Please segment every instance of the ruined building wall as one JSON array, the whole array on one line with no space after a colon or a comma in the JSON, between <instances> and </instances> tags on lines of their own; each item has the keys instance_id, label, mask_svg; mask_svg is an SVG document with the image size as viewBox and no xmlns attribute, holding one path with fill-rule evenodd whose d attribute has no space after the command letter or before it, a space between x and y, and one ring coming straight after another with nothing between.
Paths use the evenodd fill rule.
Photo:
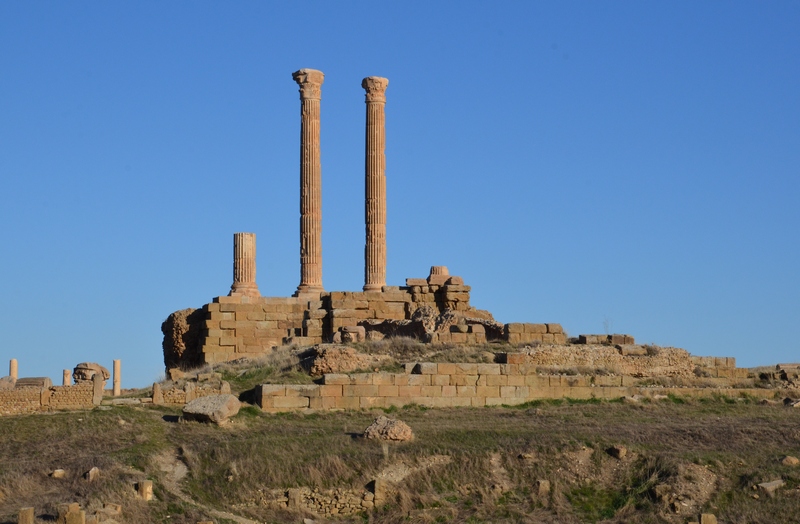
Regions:
<instances>
[{"instance_id":1,"label":"ruined building wall","mask_svg":"<svg viewBox=\"0 0 800 524\"><path fill-rule=\"evenodd\" d=\"M6 389L0 390L0 415L8 415L30 413L35 412L40 410L42 404L41 402L42 392L41 388L29 387Z\"/></svg>"},{"instance_id":2,"label":"ruined building wall","mask_svg":"<svg viewBox=\"0 0 800 524\"><path fill-rule=\"evenodd\" d=\"M597 398L612 399L628 396L676 395L702 397L721 395L735 397L745 395L758 398L772 398L776 390L755 388L752 379L711 379L685 378L682 386L664 387L653 387L651 379L624 375L542 375L527 356L518 354L506 364L446 363L418 363L406 365L406 373L374 373L324 374L320 385L279 385L265 384L256 387L256 402L264 411L273 412L311 409L315 410L360 409L399 407L412 404L430 407L478 407L498 405L516 405L539 399L562 398L586 399Z\"/></svg>"},{"instance_id":3,"label":"ruined building wall","mask_svg":"<svg viewBox=\"0 0 800 524\"><path fill-rule=\"evenodd\" d=\"M172 314L162 326L164 332L165 364L169 367L192 368L204 363L217 363L245 357L254 358L267 354L275 347L285 344L310 345L332 341L344 331L358 327L375 337L390 336L412 336L428 342L481 343L494 339L509 340L503 325L495 322L489 312L470 306L470 287L463 284L462 278L446 275L432 275L427 279L407 279L407 286L383 286L382 291L324 292L309 298L309 294L284 298L238 295L216 297L210 303L188 315L186 310ZM197 333L197 351L183 350L191 357L183 360L175 347L191 347L190 333ZM567 339L558 324L533 324L558 331L559 341ZM436 318L443 314L452 325L424 326L425 322L436 323ZM429 318L413 322L415 313L425 306Z\"/></svg>"},{"instance_id":4,"label":"ruined building wall","mask_svg":"<svg viewBox=\"0 0 800 524\"><path fill-rule=\"evenodd\" d=\"M103 382L100 380L83 382L67 386L29 387L15 387L11 389L0 389L0 415L10 415L49 411L80 409L90 409L102 401Z\"/></svg>"}]
</instances>

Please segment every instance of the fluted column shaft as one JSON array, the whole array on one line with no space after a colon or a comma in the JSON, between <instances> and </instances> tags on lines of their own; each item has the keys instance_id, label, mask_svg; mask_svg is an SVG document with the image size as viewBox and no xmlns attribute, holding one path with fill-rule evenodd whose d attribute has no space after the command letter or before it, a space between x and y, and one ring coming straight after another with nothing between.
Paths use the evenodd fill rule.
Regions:
<instances>
[{"instance_id":1,"label":"fluted column shaft","mask_svg":"<svg viewBox=\"0 0 800 524\"><path fill-rule=\"evenodd\" d=\"M234 249L233 282L229 295L242 295L258 297L260 294L256 282L256 238L254 233L234 233Z\"/></svg>"},{"instance_id":2,"label":"fluted column shaft","mask_svg":"<svg viewBox=\"0 0 800 524\"><path fill-rule=\"evenodd\" d=\"M365 159L365 217L366 231L365 254L365 280L364 291L380 291L386 283L386 214L385 145L385 91L388 85L388 79L379 77L366 77L361 83L366 92L366 136Z\"/></svg>"},{"instance_id":3,"label":"fluted column shaft","mask_svg":"<svg viewBox=\"0 0 800 524\"><path fill-rule=\"evenodd\" d=\"M321 86L324 80L324 73L310 69L301 69L293 74L293 79L300 85L301 113L300 180L300 236L301 280L296 293L323 291L322 283L321 206L320 116Z\"/></svg>"}]
</instances>

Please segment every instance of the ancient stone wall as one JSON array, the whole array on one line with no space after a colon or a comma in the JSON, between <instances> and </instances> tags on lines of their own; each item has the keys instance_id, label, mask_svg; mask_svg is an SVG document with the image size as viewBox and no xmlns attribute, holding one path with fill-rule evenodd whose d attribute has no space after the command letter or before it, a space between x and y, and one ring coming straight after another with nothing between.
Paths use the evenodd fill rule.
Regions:
<instances>
[{"instance_id":1,"label":"ancient stone wall","mask_svg":"<svg viewBox=\"0 0 800 524\"><path fill-rule=\"evenodd\" d=\"M88 409L94 407L94 386L93 382L86 381L74 385L64 386L54 386L49 389L47 403L49 409L54 410L83 409Z\"/></svg>"},{"instance_id":2,"label":"ancient stone wall","mask_svg":"<svg viewBox=\"0 0 800 524\"><path fill-rule=\"evenodd\" d=\"M22 387L0 390L0 415L9 415L30 413L44 411L80 409L89 409L100 403L102 392L102 381L98 381L99 387L92 380L68 386ZM101 393L100 397L96 394L99 388Z\"/></svg>"},{"instance_id":3,"label":"ancient stone wall","mask_svg":"<svg viewBox=\"0 0 800 524\"><path fill-rule=\"evenodd\" d=\"M215 298L212 303L203 306L205 317L202 326L200 349L203 363L217 363L244 357L257 357L269 352L272 348L287 343L318 343L322 341L324 320L328 315L321 300L310 301L306 298L291 297L287 298L255 297L236 295Z\"/></svg>"},{"instance_id":4,"label":"ancient stone wall","mask_svg":"<svg viewBox=\"0 0 800 524\"><path fill-rule=\"evenodd\" d=\"M34 387L17 388L0 390L0 415L8 415L38 412L41 408L42 389Z\"/></svg>"},{"instance_id":5,"label":"ancient stone wall","mask_svg":"<svg viewBox=\"0 0 800 524\"><path fill-rule=\"evenodd\" d=\"M271 412L311 409L317 410L383 408L413 404L431 407L476 407L498 405L515 405L538 399L561 398L590 399L595 398L609 399L638 395L736 396L747 395L760 398L772 398L776 390L754 388L753 379L703 379L695 377L683 377L674 385L664 386L653 383L651 378L626 375L555 375L539 374L537 365L529 362L527 355L515 354L506 364L448 363L419 363L406 365L406 373L375 373L325 374L320 385L261 385L256 388L256 402L263 410Z\"/></svg>"},{"instance_id":6,"label":"ancient stone wall","mask_svg":"<svg viewBox=\"0 0 800 524\"><path fill-rule=\"evenodd\" d=\"M363 332L377 336L412 336L428 342L478 344L494 339L509 340L502 324L496 323L489 312L476 309L469 304L470 287L465 285L460 277L449 277L446 268L441 267L426 279L407 279L407 286L383 286L381 291L339 292L320 292L319 299L309 300L309 294L285 298L248 296L240 294L217 297L196 313L192 310L184 310L172 314L163 324L166 367L196 367L204 363L217 363L245 357L254 358L268 353L275 347L286 344L311 345L336 340L336 334L358 327L364 328ZM525 341L542 340L566 341L566 337L558 324L531 324L531 326L550 326L551 331ZM428 327L421 321L412 324L415 312L424 306L430 307L433 315ZM190 334L198 332L197 350L190 349L193 343ZM436 316L448 314L446 325L437 324ZM184 348L189 360L181 360L176 348Z\"/></svg>"},{"instance_id":7,"label":"ancient stone wall","mask_svg":"<svg viewBox=\"0 0 800 524\"><path fill-rule=\"evenodd\" d=\"M197 398L213 395L230 394L231 390L229 382L219 380L211 380L213 381L202 383L203 382L190 381L168 384L163 386L157 383L153 385L152 403L158 405L183 405Z\"/></svg>"},{"instance_id":8,"label":"ancient stone wall","mask_svg":"<svg viewBox=\"0 0 800 524\"><path fill-rule=\"evenodd\" d=\"M566 334L560 324L551 323L547 324L525 323L510 323L505 325L504 337L509 343L516 344L566 344L567 340Z\"/></svg>"}]
</instances>

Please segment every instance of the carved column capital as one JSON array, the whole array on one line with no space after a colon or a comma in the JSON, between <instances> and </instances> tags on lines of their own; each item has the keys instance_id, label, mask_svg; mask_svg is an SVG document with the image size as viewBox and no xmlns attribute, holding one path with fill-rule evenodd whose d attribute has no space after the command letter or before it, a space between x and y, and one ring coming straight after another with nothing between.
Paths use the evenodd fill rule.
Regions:
<instances>
[{"instance_id":1,"label":"carved column capital","mask_svg":"<svg viewBox=\"0 0 800 524\"><path fill-rule=\"evenodd\" d=\"M388 86L389 80L385 78L372 76L373 77L367 77L362 80L362 86L366 91L366 102L378 102L385 103L386 99L385 92Z\"/></svg>"},{"instance_id":2,"label":"carved column capital","mask_svg":"<svg viewBox=\"0 0 800 524\"><path fill-rule=\"evenodd\" d=\"M324 75L321 71L310 69L300 69L292 74L293 79L297 82L300 87L301 100L306 99L312 99L321 100L321 86L324 81Z\"/></svg>"}]
</instances>

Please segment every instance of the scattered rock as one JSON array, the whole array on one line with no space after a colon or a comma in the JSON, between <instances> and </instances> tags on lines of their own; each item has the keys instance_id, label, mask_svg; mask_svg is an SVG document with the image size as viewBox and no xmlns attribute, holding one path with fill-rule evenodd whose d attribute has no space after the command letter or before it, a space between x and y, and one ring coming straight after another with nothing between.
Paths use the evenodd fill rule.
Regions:
<instances>
[{"instance_id":1,"label":"scattered rock","mask_svg":"<svg viewBox=\"0 0 800 524\"><path fill-rule=\"evenodd\" d=\"M56 479L61 479L65 478L66 474L65 470L61 469L56 469L50 473L50 477Z\"/></svg>"},{"instance_id":2,"label":"scattered rock","mask_svg":"<svg viewBox=\"0 0 800 524\"><path fill-rule=\"evenodd\" d=\"M718 524L717 517L713 514L701 514L700 519L700 524Z\"/></svg>"},{"instance_id":3,"label":"scattered rock","mask_svg":"<svg viewBox=\"0 0 800 524\"><path fill-rule=\"evenodd\" d=\"M800 465L800 459L797 458L793 456L787 456L782 459L781 463L786 466L795 466Z\"/></svg>"},{"instance_id":4,"label":"scattered rock","mask_svg":"<svg viewBox=\"0 0 800 524\"><path fill-rule=\"evenodd\" d=\"M672 521L674 515L695 516L699 514L701 509L709 500L716 489L717 477L710 469L696 464L680 464L674 473L667 478L664 483L659 484L654 488L654 492L662 507L662 514Z\"/></svg>"},{"instance_id":5,"label":"scattered rock","mask_svg":"<svg viewBox=\"0 0 800 524\"><path fill-rule=\"evenodd\" d=\"M611 447L606 450L608 454L617 459L622 460L627 454L627 450L625 447L617 445Z\"/></svg>"},{"instance_id":6,"label":"scattered rock","mask_svg":"<svg viewBox=\"0 0 800 524\"><path fill-rule=\"evenodd\" d=\"M785 482L781 479L775 480L758 484L757 486L770 497L774 496L774 495L777 490L785 485Z\"/></svg>"},{"instance_id":7,"label":"scattered rock","mask_svg":"<svg viewBox=\"0 0 800 524\"><path fill-rule=\"evenodd\" d=\"M100 469L96 467L92 467L89 471L86 472L83 476L87 481L92 482L100 478Z\"/></svg>"},{"instance_id":8,"label":"scattered rock","mask_svg":"<svg viewBox=\"0 0 800 524\"><path fill-rule=\"evenodd\" d=\"M396 441L409 441L414 439L412 430L408 425L401 421L383 416L379 416L365 431L363 436L368 439L374 439Z\"/></svg>"},{"instance_id":9,"label":"scattered rock","mask_svg":"<svg viewBox=\"0 0 800 524\"><path fill-rule=\"evenodd\" d=\"M228 394L224 395L210 395L194 399L185 405L183 409L183 420L205 422L212 422L219 425L226 423L230 417L234 416L238 413L241 404L235 396Z\"/></svg>"}]
</instances>

